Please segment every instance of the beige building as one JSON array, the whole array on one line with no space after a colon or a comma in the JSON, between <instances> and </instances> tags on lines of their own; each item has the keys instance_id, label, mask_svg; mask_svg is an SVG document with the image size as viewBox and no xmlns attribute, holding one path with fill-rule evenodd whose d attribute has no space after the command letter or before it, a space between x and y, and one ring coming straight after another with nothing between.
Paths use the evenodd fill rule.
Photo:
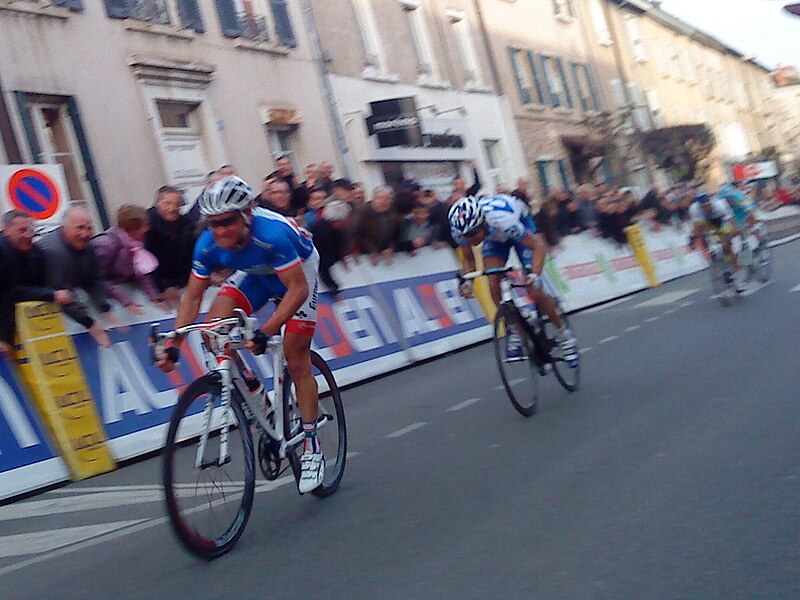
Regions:
<instances>
[{"instance_id":1,"label":"beige building","mask_svg":"<svg viewBox=\"0 0 800 600\"><path fill-rule=\"evenodd\" d=\"M498 94L480 28L480 22L472 0L313 0L315 17L330 82L347 148L348 175L371 186L387 183L399 190L408 179L436 190L441 198L450 193L453 178L460 172L471 178L463 162L476 159L486 193L513 186L516 178L525 173L519 141L507 102Z\"/></svg>"},{"instance_id":2,"label":"beige building","mask_svg":"<svg viewBox=\"0 0 800 600\"><path fill-rule=\"evenodd\" d=\"M167 183L183 187L189 200L194 200L207 172L229 163L257 189L262 178L273 170L276 154L289 152L300 169L308 162L338 158L323 92L307 38L299 2L269 0L0 0L0 82L3 91L0 121L5 161L63 164L72 200L86 202L96 216L96 226L108 224L118 206L127 202L149 205L157 188Z\"/></svg>"},{"instance_id":3,"label":"beige building","mask_svg":"<svg viewBox=\"0 0 800 600\"><path fill-rule=\"evenodd\" d=\"M726 178L730 166L741 161L761 156L771 148L779 146L782 135L774 117L773 88L769 71L751 59L660 9L659 3L642 0L582 0L591 17L588 36L598 63L606 68L601 74L601 82L612 98L612 111L629 119L621 134L642 140L657 130L704 125L713 133L716 144L710 156L709 182L717 184ZM627 170L631 180L640 186L655 182L665 186L681 171L660 168L657 160L647 153L640 152L629 161Z\"/></svg>"}]
</instances>

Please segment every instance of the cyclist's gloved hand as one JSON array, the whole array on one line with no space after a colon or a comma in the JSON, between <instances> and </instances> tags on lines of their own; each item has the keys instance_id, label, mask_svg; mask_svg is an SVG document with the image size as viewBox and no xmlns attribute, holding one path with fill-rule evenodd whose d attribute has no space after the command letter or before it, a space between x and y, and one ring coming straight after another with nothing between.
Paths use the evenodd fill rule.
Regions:
<instances>
[{"instance_id":1,"label":"cyclist's gloved hand","mask_svg":"<svg viewBox=\"0 0 800 600\"><path fill-rule=\"evenodd\" d=\"M253 354L258 355L262 354L266 351L268 339L268 337L264 331L259 329L254 332L252 339L250 341L252 345L251 350Z\"/></svg>"}]
</instances>

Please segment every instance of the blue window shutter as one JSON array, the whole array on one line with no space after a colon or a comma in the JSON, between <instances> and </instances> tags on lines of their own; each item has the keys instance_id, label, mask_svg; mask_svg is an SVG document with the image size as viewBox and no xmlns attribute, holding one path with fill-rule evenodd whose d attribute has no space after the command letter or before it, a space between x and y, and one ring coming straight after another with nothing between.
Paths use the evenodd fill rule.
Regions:
<instances>
[{"instance_id":1,"label":"blue window shutter","mask_svg":"<svg viewBox=\"0 0 800 600\"><path fill-rule=\"evenodd\" d=\"M586 74L586 77L589 84L590 92L592 99L594 110L599 112L602 110L602 106L595 82L592 70L586 65L583 65L583 68Z\"/></svg>"},{"instance_id":2,"label":"blue window shutter","mask_svg":"<svg viewBox=\"0 0 800 600\"><path fill-rule=\"evenodd\" d=\"M63 6L73 11L78 12L83 11L83 0L53 0L53 4L59 6Z\"/></svg>"},{"instance_id":3,"label":"blue window shutter","mask_svg":"<svg viewBox=\"0 0 800 600\"><path fill-rule=\"evenodd\" d=\"M584 65L580 65L573 61L571 64L572 69L573 79L580 103L581 109L585 112L589 110L589 106L588 99L584 97L584 95L581 89L580 74L580 68ZM588 86L588 79L587 84Z\"/></svg>"},{"instance_id":4,"label":"blue window shutter","mask_svg":"<svg viewBox=\"0 0 800 600\"><path fill-rule=\"evenodd\" d=\"M566 167L566 164L564 160L559 160L557 161L563 185L563 190L569 190L570 188L569 179Z\"/></svg>"},{"instance_id":5,"label":"blue window shutter","mask_svg":"<svg viewBox=\"0 0 800 600\"><path fill-rule=\"evenodd\" d=\"M222 32L226 37L237 38L241 36L243 32L242 24L237 16L233 0L216 0L217 10Z\"/></svg>"},{"instance_id":6,"label":"blue window shutter","mask_svg":"<svg viewBox=\"0 0 800 600\"><path fill-rule=\"evenodd\" d=\"M537 64L535 55L531 50L527 50L527 55L529 66L534 83L537 97L538 105L545 105L545 91L542 85L541 78Z\"/></svg>"},{"instance_id":7,"label":"blue window shutter","mask_svg":"<svg viewBox=\"0 0 800 600\"><path fill-rule=\"evenodd\" d=\"M518 57L519 50L509 46L508 48L513 72L516 80L521 100L523 104L527 104L531 102L530 90L526 87L525 88L524 80L520 71L521 65L519 64Z\"/></svg>"},{"instance_id":8,"label":"blue window shutter","mask_svg":"<svg viewBox=\"0 0 800 600\"><path fill-rule=\"evenodd\" d=\"M562 59L558 57L554 59L561 79L562 87L564 91L566 103L569 108L573 108L574 106L571 93L569 87Z\"/></svg>"},{"instance_id":9,"label":"blue window shutter","mask_svg":"<svg viewBox=\"0 0 800 600\"><path fill-rule=\"evenodd\" d=\"M105 2L107 15L112 18L124 19L131 16L131 8L129 0L104 0Z\"/></svg>"},{"instance_id":10,"label":"blue window shutter","mask_svg":"<svg viewBox=\"0 0 800 600\"><path fill-rule=\"evenodd\" d=\"M205 28L198 3L198 0L178 0L178 6L179 14L182 27L194 29L196 32L201 33L205 31Z\"/></svg>"},{"instance_id":11,"label":"blue window shutter","mask_svg":"<svg viewBox=\"0 0 800 600\"><path fill-rule=\"evenodd\" d=\"M297 43L290 16L286 0L271 0L271 6L275 24L276 31L279 40L281 44L292 48L296 47Z\"/></svg>"},{"instance_id":12,"label":"blue window shutter","mask_svg":"<svg viewBox=\"0 0 800 600\"><path fill-rule=\"evenodd\" d=\"M536 164L539 177L542 189L544 195L548 194L550 187L547 177L546 165L546 161L537 161Z\"/></svg>"}]
</instances>

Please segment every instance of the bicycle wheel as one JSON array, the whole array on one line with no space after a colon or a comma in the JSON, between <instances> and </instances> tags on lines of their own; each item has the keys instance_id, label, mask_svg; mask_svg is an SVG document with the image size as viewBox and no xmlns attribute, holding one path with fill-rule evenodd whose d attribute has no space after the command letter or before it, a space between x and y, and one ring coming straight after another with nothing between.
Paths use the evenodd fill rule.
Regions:
<instances>
[{"instance_id":1,"label":"bicycle wheel","mask_svg":"<svg viewBox=\"0 0 800 600\"><path fill-rule=\"evenodd\" d=\"M753 268L755 278L762 283L766 283L771 279L772 273L772 253L766 242L762 242L758 249L753 254Z\"/></svg>"},{"instance_id":2,"label":"bicycle wheel","mask_svg":"<svg viewBox=\"0 0 800 600\"><path fill-rule=\"evenodd\" d=\"M731 297L730 292L732 285L725 280L727 272L723 265L716 258L711 262L709 270L712 282L712 288L717 299L724 306L729 306L731 302Z\"/></svg>"},{"instance_id":3,"label":"bicycle wheel","mask_svg":"<svg viewBox=\"0 0 800 600\"><path fill-rule=\"evenodd\" d=\"M507 304L502 304L498 309L495 319L493 340L496 360L502 382L509 399L516 410L524 416L529 417L536 412L539 393L539 385L537 369L534 358L534 349L532 339L520 313L516 308ZM520 358L509 359L508 353L509 340L511 335L518 336L522 349Z\"/></svg>"},{"instance_id":4,"label":"bicycle wheel","mask_svg":"<svg viewBox=\"0 0 800 600\"><path fill-rule=\"evenodd\" d=\"M328 365L320 355L312 350L311 354L312 370L318 381L319 393L318 424L320 423L317 436L325 461L325 473L322 484L311 492L318 497L323 498L335 493L343 476L346 462L347 444L346 421L339 388ZM288 371L284 369L284 435L288 441L302 430L302 425L296 391ZM299 459L297 455L301 446L288 450L296 455L291 461L296 464ZM323 381L319 382L320 375Z\"/></svg>"},{"instance_id":5,"label":"bicycle wheel","mask_svg":"<svg viewBox=\"0 0 800 600\"><path fill-rule=\"evenodd\" d=\"M244 531L252 507L255 481L253 442L247 420L235 391L229 415L228 458L224 464L219 464L220 443L219 424L221 413L219 406L221 396L219 380L212 373L194 381L181 394L170 422L164 452L162 477L166 499L167 511L172 528L185 548L199 557L210 560L227 553L235 544ZM211 423L216 432L208 436L199 468L196 462L202 439L201 431L204 411L209 402L214 406Z\"/></svg>"},{"instance_id":6,"label":"bicycle wheel","mask_svg":"<svg viewBox=\"0 0 800 600\"><path fill-rule=\"evenodd\" d=\"M550 349L553 371L557 379L564 389L570 392L574 392L578 389L580 381L580 360L576 366L570 366L561 355L557 340L558 330L546 315L542 315L541 321L543 330L547 339ZM557 308L558 314L567 328L571 329L568 318L562 311L559 305ZM579 349L575 350L580 354Z\"/></svg>"}]
</instances>

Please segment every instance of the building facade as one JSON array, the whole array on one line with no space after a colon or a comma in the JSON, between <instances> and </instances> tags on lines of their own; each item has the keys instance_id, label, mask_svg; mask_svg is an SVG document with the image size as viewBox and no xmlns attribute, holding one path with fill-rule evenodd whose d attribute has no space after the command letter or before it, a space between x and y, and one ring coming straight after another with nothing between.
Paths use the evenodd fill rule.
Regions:
<instances>
[{"instance_id":1,"label":"building facade","mask_svg":"<svg viewBox=\"0 0 800 600\"><path fill-rule=\"evenodd\" d=\"M525 173L518 137L505 99L498 94L492 75L491 63L482 40L478 17L471 0L313 0L313 6L322 49L346 143L350 178L363 181L370 187L387 183L398 189L409 179L437 191L440 197L448 195L454 176L467 173L464 161L476 160L486 192L513 187L515 179Z\"/></svg>"},{"instance_id":2,"label":"building facade","mask_svg":"<svg viewBox=\"0 0 800 600\"><path fill-rule=\"evenodd\" d=\"M97 227L109 224L118 205L129 202L148 206L157 188L168 183L183 188L189 201L195 199L206 173L228 163L255 187L273 169L276 155L289 152L298 168L311 161L334 160L338 156L299 4L273 0L21 0L0 2L0 83L10 126L1 130L8 162L55 163L63 164L72 201L85 202L94 215Z\"/></svg>"}]
</instances>

